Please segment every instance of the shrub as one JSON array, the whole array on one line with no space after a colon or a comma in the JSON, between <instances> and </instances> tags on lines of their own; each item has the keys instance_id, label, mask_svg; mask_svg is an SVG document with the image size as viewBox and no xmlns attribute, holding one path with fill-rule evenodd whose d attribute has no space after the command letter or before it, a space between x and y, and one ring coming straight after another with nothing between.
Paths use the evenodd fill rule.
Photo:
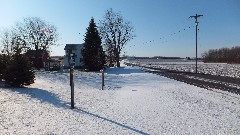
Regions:
<instances>
[{"instance_id":1,"label":"shrub","mask_svg":"<svg viewBox=\"0 0 240 135\"><path fill-rule=\"evenodd\" d=\"M8 65L4 73L4 79L6 83L7 84L11 86L17 87L21 87L33 84L34 83L35 75L33 70L32 70L30 61L27 58L27 57L21 54L16 54L13 56L13 60L10 63L9 67Z\"/></svg>"}]
</instances>

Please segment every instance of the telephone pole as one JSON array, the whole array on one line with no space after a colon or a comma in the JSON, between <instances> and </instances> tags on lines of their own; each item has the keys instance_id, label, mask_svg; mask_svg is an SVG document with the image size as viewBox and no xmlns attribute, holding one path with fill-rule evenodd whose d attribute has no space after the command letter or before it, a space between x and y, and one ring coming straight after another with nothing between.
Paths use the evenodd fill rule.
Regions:
<instances>
[{"instance_id":1,"label":"telephone pole","mask_svg":"<svg viewBox=\"0 0 240 135\"><path fill-rule=\"evenodd\" d=\"M196 14L195 16L191 16L188 18L195 18L196 28L196 68L195 72L197 73L197 35L198 29L198 25L199 21L198 23L198 17L200 17L204 15L200 15Z\"/></svg>"}]
</instances>

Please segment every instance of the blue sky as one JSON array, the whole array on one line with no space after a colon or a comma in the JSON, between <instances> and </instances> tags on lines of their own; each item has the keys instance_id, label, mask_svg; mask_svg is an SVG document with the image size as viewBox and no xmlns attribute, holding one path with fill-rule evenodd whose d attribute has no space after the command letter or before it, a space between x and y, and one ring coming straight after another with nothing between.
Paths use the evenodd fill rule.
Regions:
<instances>
[{"instance_id":1,"label":"blue sky","mask_svg":"<svg viewBox=\"0 0 240 135\"><path fill-rule=\"evenodd\" d=\"M198 56L201 56L202 53L210 49L214 49L224 47L240 46L240 0L0 0L0 28L9 28L14 25L17 21L21 21L25 17L39 17L56 26L60 35L59 45L52 48L52 55L64 55L64 45L70 43L83 43L84 35L89 24L91 17L94 17L96 23L98 24L100 19L102 20L106 10L111 8L117 12L119 11L126 20L130 21L135 28L135 33L136 37L125 46L127 47L123 50L127 55L144 56L162 56L195 57L195 20L188 17L197 14L203 14L204 16L199 18L198 49Z\"/></svg>"}]
</instances>

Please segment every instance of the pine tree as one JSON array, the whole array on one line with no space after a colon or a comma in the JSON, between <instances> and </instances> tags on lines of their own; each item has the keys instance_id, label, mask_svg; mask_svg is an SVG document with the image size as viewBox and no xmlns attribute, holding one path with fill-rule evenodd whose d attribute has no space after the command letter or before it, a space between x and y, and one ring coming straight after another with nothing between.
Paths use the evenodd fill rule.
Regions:
<instances>
[{"instance_id":1,"label":"pine tree","mask_svg":"<svg viewBox=\"0 0 240 135\"><path fill-rule=\"evenodd\" d=\"M84 41L85 41L84 45L84 49L82 51L84 64L85 68L86 68L90 71L96 71L100 70L103 66L105 61L104 62L105 57L102 46L101 45L101 38L100 38L98 30L93 18L92 18L89 24L89 27L85 30L87 30Z\"/></svg>"},{"instance_id":2,"label":"pine tree","mask_svg":"<svg viewBox=\"0 0 240 135\"><path fill-rule=\"evenodd\" d=\"M7 84L11 86L17 87L21 87L29 85L34 83L35 75L31 67L31 64L27 57L25 55L16 53L16 54L13 55L13 60L11 61L9 67L8 65L4 73L4 79L6 83Z\"/></svg>"},{"instance_id":3,"label":"pine tree","mask_svg":"<svg viewBox=\"0 0 240 135\"><path fill-rule=\"evenodd\" d=\"M0 54L0 82L3 78L4 72L5 71L7 66L10 64L11 56L9 55L4 54Z\"/></svg>"}]
</instances>

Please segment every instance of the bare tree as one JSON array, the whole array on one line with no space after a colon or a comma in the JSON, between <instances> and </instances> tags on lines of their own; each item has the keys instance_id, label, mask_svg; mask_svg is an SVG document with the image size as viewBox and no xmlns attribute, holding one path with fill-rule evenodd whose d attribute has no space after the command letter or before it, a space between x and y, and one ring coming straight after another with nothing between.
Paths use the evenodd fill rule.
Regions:
<instances>
[{"instance_id":1,"label":"bare tree","mask_svg":"<svg viewBox=\"0 0 240 135\"><path fill-rule=\"evenodd\" d=\"M48 23L41 19L37 17L30 17L23 19L23 21L22 22L18 22L13 28L13 32L14 34L13 39L18 39L18 41L22 40L22 42L20 42L25 44L23 45L25 46L21 47L26 49L21 49L21 51L24 50L28 49L35 50L35 60L34 64L36 68L39 68L40 66L38 63L38 59L40 54L40 50L50 52L50 46L55 45L56 45L57 39L58 39L58 35L57 30L55 26Z\"/></svg>"},{"instance_id":2,"label":"bare tree","mask_svg":"<svg viewBox=\"0 0 240 135\"><path fill-rule=\"evenodd\" d=\"M37 17L27 17L29 18L25 18L22 22L18 22L14 28L14 32L15 32L17 36L22 37L20 38L26 41L26 46L32 49L38 50L39 49L48 50L49 52L49 48L51 45L55 45L58 38L58 35L56 27L53 25L49 24L43 20Z\"/></svg>"},{"instance_id":3,"label":"bare tree","mask_svg":"<svg viewBox=\"0 0 240 135\"><path fill-rule=\"evenodd\" d=\"M100 21L99 31L102 38L103 44L108 55L109 61L111 66L114 61L117 62L117 67L120 67L120 61L119 63L120 58L120 54L123 48L126 46L127 42L128 42L135 37L133 33L134 33L134 28L135 27L131 26L130 22L124 20L120 13L116 13L112 9L108 10L107 10L104 16L104 19Z\"/></svg>"},{"instance_id":4,"label":"bare tree","mask_svg":"<svg viewBox=\"0 0 240 135\"><path fill-rule=\"evenodd\" d=\"M1 38L0 36L1 40L1 53L5 54L10 56L11 55L13 54L14 48L13 40L12 38L13 34L9 29L5 29L1 31Z\"/></svg>"},{"instance_id":5,"label":"bare tree","mask_svg":"<svg viewBox=\"0 0 240 135\"><path fill-rule=\"evenodd\" d=\"M10 29L6 29L2 31L1 37L2 49L5 53L11 53L11 52L16 45L17 41L19 45L19 41L21 40L23 47L34 50L38 50L40 49L48 51L50 51L50 46L55 45L58 39L58 35L57 30L55 26L48 23L41 19L37 17L27 17L29 18L24 18L23 21L19 22L14 26Z\"/></svg>"},{"instance_id":6,"label":"bare tree","mask_svg":"<svg viewBox=\"0 0 240 135\"><path fill-rule=\"evenodd\" d=\"M240 47L238 46L230 48L211 49L207 51L202 55L204 60L204 62L216 62L233 63L240 63Z\"/></svg>"}]
</instances>

